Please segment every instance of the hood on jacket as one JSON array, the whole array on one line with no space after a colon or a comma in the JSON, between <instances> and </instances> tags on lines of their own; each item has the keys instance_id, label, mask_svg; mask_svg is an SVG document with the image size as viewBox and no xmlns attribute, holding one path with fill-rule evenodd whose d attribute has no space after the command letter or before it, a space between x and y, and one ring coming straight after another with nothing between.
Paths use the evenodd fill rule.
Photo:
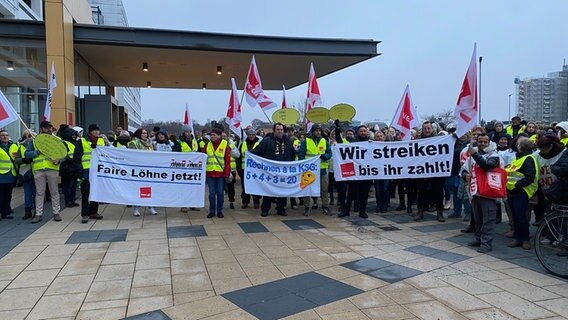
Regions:
<instances>
[{"instance_id":1,"label":"hood on jacket","mask_svg":"<svg viewBox=\"0 0 568 320\"><path fill-rule=\"evenodd\" d=\"M559 123L555 126L558 127L562 128L565 132L568 132L568 121L563 121Z\"/></svg>"},{"instance_id":2,"label":"hood on jacket","mask_svg":"<svg viewBox=\"0 0 568 320\"><path fill-rule=\"evenodd\" d=\"M74 142L75 141L73 137L73 135L77 135L76 131L71 128L67 127L60 131L61 139L65 141L72 142Z\"/></svg>"}]
</instances>

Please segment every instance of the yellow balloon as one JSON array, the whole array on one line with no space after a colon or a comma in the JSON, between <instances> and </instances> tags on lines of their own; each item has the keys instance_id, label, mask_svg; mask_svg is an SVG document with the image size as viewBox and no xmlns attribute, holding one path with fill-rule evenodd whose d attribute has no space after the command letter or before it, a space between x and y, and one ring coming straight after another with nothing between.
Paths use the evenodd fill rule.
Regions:
<instances>
[{"instance_id":1,"label":"yellow balloon","mask_svg":"<svg viewBox=\"0 0 568 320\"><path fill-rule=\"evenodd\" d=\"M281 123L287 125L297 124L300 118L300 114L299 111L293 108L285 108L287 109L282 109L275 111L272 115L272 120L276 123Z\"/></svg>"},{"instance_id":2,"label":"yellow balloon","mask_svg":"<svg viewBox=\"0 0 568 320\"><path fill-rule=\"evenodd\" d=\"M323 107L314 107L306 114L306 118L311 122L321 124L327 123L329 119L329 110Z\"/></svg>"},{"instance_id":3,"label":"yellow balloon","mask_svg":"<svg viewBox=\"0 0 568 320\"><path fill-rule=\"evenodd\" d=\"M329 111L329 115L332 120L335 120L351 122L356 113L356 112L355 108L351 105L343 103L339 104L337 104L332 107Z\"/></svg>"}]
</instances>

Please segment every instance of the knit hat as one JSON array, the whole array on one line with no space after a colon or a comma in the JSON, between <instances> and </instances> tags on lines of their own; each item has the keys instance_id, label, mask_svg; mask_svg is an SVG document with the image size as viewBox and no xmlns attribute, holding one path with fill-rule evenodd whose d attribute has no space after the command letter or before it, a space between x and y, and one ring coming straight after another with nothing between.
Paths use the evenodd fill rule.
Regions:
<instances>
[{"instance_id":1,"label":"knit hat","mask_svg":"<svg viewBox=\"0 0 568 320\"><path fill-rule=\"evenodd\" d=\"M72 128L74 130L78 133L82 132L83 131L84 131L82 127L76 126Z\"/></svg>"},{"instance_id":2,"label":"knit hat","mask_svg":"<svg viewBox=\"0 0 568 320\"><path fill-rule=\"evenodd\" d=\"M119 137L128 137L128 138L130 137L130 133L126 130L122 130L119 135Z\"/></svg>"},{"instance_id":3,"label":"knit hat","mask_svg":"<svg viewBox=\"0 0 568 320\"><path fill-rule=\"evenodd\" d=\"M100 130L99 126L95 124L92 124L88 126L88 131L89 133L95 130Z\"/></svg>"},{"instance_id":4,"label":"knit hat","mask_svg":"<svg viewBox=\"0 0 568 320\"><path fill-rule=\"evenodd\" d=\"M218 128L214 128L211 132L211 133L215 133L215 134L220 136L222 134L222 130Z\"/></svg>"},{"instance_id":5,"label":"knit hat","mask_svg":"<svg viewBox=\"0 0 568 320\"><path fill-rule=\"evenodd\" d=\"M562 129L566 132L568 133L568 121L563 121L559 123L556 126L557 129L558 127Z\"/></svg>"}]
</instances>

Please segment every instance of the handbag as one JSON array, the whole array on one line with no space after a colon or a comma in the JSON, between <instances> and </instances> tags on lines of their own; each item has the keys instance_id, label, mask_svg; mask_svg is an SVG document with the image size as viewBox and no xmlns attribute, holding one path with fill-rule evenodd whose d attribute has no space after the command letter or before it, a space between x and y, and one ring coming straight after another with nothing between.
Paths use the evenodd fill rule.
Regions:
<instances>
[{"instance_id":1,"label":"handbag","mask_svg":"<svg viewBox=\"0 0 568 320\"><path fill-rule=\"evenodd\" d=\"M475 195L488 198L505 198L507 194L506 190L507 176L507 172L502 168L493 168L486 171L484 170L476 164L472 168L470 188L471 196Z\"/></svg>"},{"instance_id":2,"label":"handbag","mask_svg":"<svg viewBox=\"0 0 568 320\"><path fill-rule=\"evenodd\" d=\"M549 188L545 192L545 197L550 200L553 204L568 205L568 197L565 196L568 194L568 180L564 178L559 178L555 183L551 184Z\"/></svg>"}]
</instances>

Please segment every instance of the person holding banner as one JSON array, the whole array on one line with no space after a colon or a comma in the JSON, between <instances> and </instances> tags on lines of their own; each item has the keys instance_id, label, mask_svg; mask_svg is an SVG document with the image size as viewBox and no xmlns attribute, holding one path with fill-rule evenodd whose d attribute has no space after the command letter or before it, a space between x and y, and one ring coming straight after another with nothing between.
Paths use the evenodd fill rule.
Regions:
<instances>
[{"instance_id":1,"label":"person holding banner","mask_svg":"<svg viewBox=\"0 0 568 320\"><path fill-rule=\"evenodd\" d=\"M153 151L154 149L153 144L152 146L152 141L149 137L148 130L140 128L135 131L133 135L133 139L128 143L128 148L131 149L141 150L148 151ZM133 206L133 215L137 217L141 215L140 210L140 206ZM154 207L149 207L148 210L151 215L157 215L158 213ZM155 132L159 132L161 128L157 127L154 127Z\"/></svg>"},{"instance_id":2,"label":"person holding banner","mask_svg":"<svg viewBox=\"0 0 568 320\"><path fill-rule=\"evenodd\" d=\"M206 144L202 151L208 155L206 166L206 179L209 189L209 213L206 217L210 219L216 216L219 218L224 218L223 212L224 198L224 191L226 182L229 178L231 169L230 164L231 159L230 152L230 148L226 140L221 139L222 130L218 128L214 128L211 133L211 140Z\"/></svg>"},{"instance_id":3,"label":"person holding banner","mask_svg":"<svg viewBox=\"0 0 568 320\"><path fill-rule=\"evenodd\" d=\"M58 186L58 180L60 164L60 159L49 159L38 150L36 144L36 139L34 139L25 153L25 158L33 158L32 169L34 174L34 178L36 189L36 196L35 200L36 208L36 214L30 223L37 223L42 221L43 208L46 192L46 184L48 185L51 198L53 217L54 221L62 221L60 214L60 202ZM40 124L40 135L51 135L53 126L49 121L42 121Z\"/></svg>"},{"instance_id":4,"label":"person holding banner","mask_svg":"<svg viewBox=\"0 0 568 320\"><path fill-rule=\"evenodd\" d=\"M198 152L199 150L198 141L194 138L192 133L189 129L185 129L179 136L172 149L173 152Z\"/></svg>"},{"instance_id":5,"label":"person holding banner","mask_svg":"<svg viewBox=\"0 0 568 320\"><path fill-rule=\"evenodd\" d=\"M314 157L319 156L321 160L320 165L320 194L322 205L322 213L325 215L331 215L329 208L329 194L327 193L328 179L327 170L329 166L328 160L330 159L332 155L330 145L326 138L322 133L322 127L318 124L313 124L310 133L306 138L306 140L301 143L298 152L298 160L302 160ZM317 208L316 198L315 200L310 197L304 197L304 216L308 216L310 212L312 204L312 200L314 200L314 207Z\"/></svg>"},{"instance_id":6,"label":"person holding banner","mask_svg":"<svg viewBox=\"0 0 568 320\"><path fill-rule=\"evenodd\" d=\"M1 219L13 219L11 204L12 192L16 181L17 173L15 160L18 153L18 145L10 140L8 132L4 130L0 130L0 207Z\"/></svg>"},{"instance_id":7,"label":"person holding banner","mask_svg":"<svg viewBox=\"0 0 568 320\"><path fill-rule=\"evenodd\" d=\"M99 146L108 146L109 144L107 140L100 135L100 128L95 124L91 124L88 127L86 138L82 136L80 140L76 145L73 155L73 160L76 165L81 168L81 180L80 184L81 192L81 223L87 223L90 218L98 220L103 219L102 215L98 214L99 203L94 201L89 201L90 189L90 182L89 178L92 150Z\"/></svg>"},{"instance_id":8,"label":"person holding banner","mask_svg":"<svg viewBox=\"0 0 568 320\"><path fill-rule=\"evenodd\" d=\"M259 144L251 152L259 156L270 160L283 161L294 161L296 154L292 141L287 138L284 134L285 129L283 123L275 123L273 126L273 133L265 136ZM267 196L264 196L262 200L261 209L261 216L264 217L268 216L271 204L276 199L276 209L278 215L287 216L285 209L286 198L279 198Z\"/></svg>"},{"instance_id":9,"label":"person holding banner","mask_svg":"<svg viewBox=\"0 0 568 320\"><path fill-rule=\"evenodd\" d=\"M480 253L486 253L492 250L493 230L496 221L497 209L497 202L499 198L489 196L481 191L484 186L479 185L481 179L471 179L472 175L475 171L477 176L480 173L485 173L495 168L499 168L501 163L500 157L496 151L496 144L490 140L489 136L482 132L477 138L477 149L470 145L468 147L467 152L469 156L463 165L461 175L467 180L468 184L469 190L476 190L477 194L473 194L471 198L472 212L475 222L475 240L468 243L468 246L474 247L478 247L477 251Z\"/></svg>"},{"instance_id":10,"label":"person holding banner","mask_svg":"<svg viewBox=\"0 0 568 320\"><path fill-rule=\"evenodd\" d=\"M63 142L64 142L67 149L67 159L60 165L60 172L62 189L64 196L65 206L68 208L80 206L76 201L77 180L81 175L81 167L73 161L73 157L77 142L76 139L77 132L68 126L60 131L60 135Z\"/></svg>"},{"instance_id":11,"label":"person holding banner","mask_svg":"<svg viewBox=\"0 0 568 320\"><path fill-rule=\"evenodd\" d=\"M256 131L252 129L249 129L246 131L247 137L241 145L240 156L237 160L237 171L241 181L241 190L242 208L244 209L248 208L251 199L251 195L247 194L244 186L245 176L244 177L245 154L248 150L252 150L258 146L261 140L256 136ZM260 206L260 202L261 196L253 195L253 201L254 209L258 209Z\"/></svg>"}]
</instances>

